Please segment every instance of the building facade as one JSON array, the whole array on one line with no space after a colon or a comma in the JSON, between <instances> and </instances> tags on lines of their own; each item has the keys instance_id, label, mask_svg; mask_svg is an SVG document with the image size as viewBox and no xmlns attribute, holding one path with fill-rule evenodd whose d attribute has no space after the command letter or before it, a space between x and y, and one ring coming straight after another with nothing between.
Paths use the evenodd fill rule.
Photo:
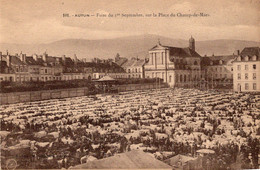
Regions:
<instances>
[{"instance_id":1,"label":"building facade","mask_svg":"<svg viewBox=\"0 0 260 170\"><path fill-rule=\"evenodd\" d=\"M237 57L233 63L233 68L234 72L233 77L234 82L233 86L233 90L237 92L259 92L260 90L260 48L258 47L247 47L242 50L241 54L237 56Z\"/></svg>"},{"instance_id":2,"label":"building facade","mask_svg":"<svg viewBox=\"0 0 260 170\"><path fill-rule=\"evenodd\" d=\"M192 37L189 41L189 48L181 48L161 45L158 40L158 44L149 50L149 54L148 63L144 66L145 74L145 78L159 78L163 79L163 82L167 83L172 87L176 86L181 87L187 87L196 86L199 81L200 81L201 77L201 67L200 65L201 61L201 57L195 50L195 41Z\"/></svg>"},{"instance_id":3,"label":"building facade","mask_svg":"<svg viewBox=\"0 0 260 170\"><path fill-rule=\"evenodd\" d=\"M209 57L206 56L202 57L202 68L204 75L205 76L203 76L205 80L210 87L208 88L232 88L233 84L233 62L237 56L237 55L232 54L234 55L217 56L213 56Z\"/></svg>"}]
</instances>

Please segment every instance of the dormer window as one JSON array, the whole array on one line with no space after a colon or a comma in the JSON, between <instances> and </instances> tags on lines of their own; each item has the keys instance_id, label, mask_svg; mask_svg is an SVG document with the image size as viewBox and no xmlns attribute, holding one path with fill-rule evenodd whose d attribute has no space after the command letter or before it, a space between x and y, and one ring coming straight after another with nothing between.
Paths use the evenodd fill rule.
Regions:
<instances>
[{"instance_id":1,"label":"dormer window","mask_svg":"<svg viewBox=\"0 0 260 170\"><path fill-rule=\"evenodd\" d=\"M238 56L237 61L241 61L241 56Z\"/></svg>"},{"instance_id":2,"label":"dormer window","mask_svg":"<svg viewBox=\"0 0 260 170\"><path fill-rule=\"evenodd\" d=\"M257 58L255 54L252 58L253 61L256 61Z\"/></svg>"},{"instance_id":3,"label":"dormer window","mask_svg":"<svg viewBox=\"0 0 260 170\"><path fill-rule=\"evenodd\" d=\"M219 64L222 65L223 63L223 61L221 60L219 60Z\"/></svg>"},{"instance_id":4,"label":"dormer window","mask_svg":"<svg viewBox=\"0 0 260 170\"><path fill-rule=\"evenodd\" d=\"M210 65L213 65L213 61L210 61Z\"/></svg>"},{"instance_id":5,"label":"dormer window","mask_svg":"<svg viewBox=\"0 0 260 170\"><path fill-rule=\"evenodd\" d=\"M248 61L249 60L249 56L246 56L245 59L245 61Z\"/></svg>"}]
</instances>

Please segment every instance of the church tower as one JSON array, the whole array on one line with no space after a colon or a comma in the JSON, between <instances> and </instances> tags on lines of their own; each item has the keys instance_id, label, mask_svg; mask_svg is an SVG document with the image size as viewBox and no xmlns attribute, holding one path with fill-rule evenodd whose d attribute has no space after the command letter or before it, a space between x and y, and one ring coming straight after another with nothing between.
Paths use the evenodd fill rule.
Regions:
<instances>
[{"instance_id":1,"label":"church tower","mask_svg":"<svg viewBox=\"0 0 260 170\"><path fill-rule=\"evenodd\" d=\"M195 40L191 35L191 38L189 40L189 48L195 51Z\"/></svg>"}]
</instances>

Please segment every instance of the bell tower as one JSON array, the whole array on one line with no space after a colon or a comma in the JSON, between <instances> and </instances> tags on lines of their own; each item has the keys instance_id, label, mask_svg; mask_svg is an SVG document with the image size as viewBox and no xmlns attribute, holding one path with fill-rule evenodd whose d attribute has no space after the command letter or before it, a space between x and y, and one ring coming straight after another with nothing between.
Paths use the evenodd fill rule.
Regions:
<instances>
[{"instance_id":1,"label":"bell tower","mask_svg":"<svg viewBox=\"0 0 260 170\"><path fill-rule=\"evenodd\" d=\"M195 40L191 35L191 38L189 40L189 48L195 51Z\"/></svg>"}]
</instances>

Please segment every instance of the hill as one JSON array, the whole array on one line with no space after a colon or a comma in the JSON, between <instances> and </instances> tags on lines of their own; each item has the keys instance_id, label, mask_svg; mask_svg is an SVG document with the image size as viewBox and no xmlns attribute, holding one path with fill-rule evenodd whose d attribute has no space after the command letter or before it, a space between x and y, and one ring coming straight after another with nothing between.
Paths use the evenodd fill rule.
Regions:
<instances>
[{"instance_id":1,"label":"hill","mask_svg":"<svg viewBox=\"0 0 260 170\"><path fill-rule=\"evenodd\" d=\"M105 58L114 58L118 52L122 57L136 57L143 58L148 55L148 50L154 46L158 41L160 39L161 44L170 46L183 47L188 47L188 40L177 39L149 34L144 34L146 35L133 36L111 39L94 40L78 39L66 39L46 44L14 44L0 43L0 49L4 54L8 50L11 54L18 53L22 52L28 55L32 55L33 53L40 54L47 50L49 55L60 56L64 54L67 56L71 56L77 54L78 58L86 58L89 60L94 57ZM241 51L244 47L256 46L260 46L260 42L249 41L239 40L230 40L223 39L219 40L196 41L196 50L201 56L208 55L223 55L232 54L239 50Z\"/></svg>"}]
</instances>

